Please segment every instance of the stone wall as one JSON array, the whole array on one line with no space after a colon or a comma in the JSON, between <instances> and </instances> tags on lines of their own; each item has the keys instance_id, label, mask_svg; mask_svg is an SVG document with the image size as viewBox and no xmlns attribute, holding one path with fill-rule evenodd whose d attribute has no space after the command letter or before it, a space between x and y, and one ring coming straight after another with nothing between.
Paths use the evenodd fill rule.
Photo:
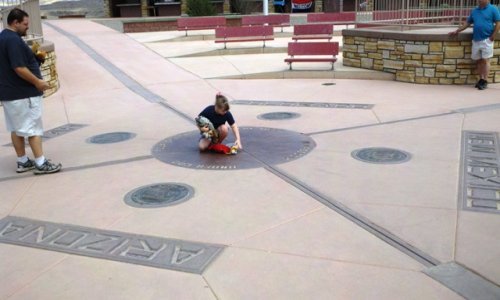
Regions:
<instances>
[{"instance_id":1,"label":"stone wall","mask_svg":"<svg viewBox=\"0 0 500 300\"><path fill-rule=\"evenodd\" d=\"M56 56L54 44L51 42L45 41L41 46L41 50L46 51L47 55L45 62L40 67L43 78L46 82L48 82L51 88L44 92L44 97L47 97L55 93L59 88L59 83L57 71L56 66Z\"/></svg>"},{"instance_id":2,"label":"stone wall","mask_svg":"<svg viewBox=\"0 0 500 300\"><path fill-rule=\"evenodd\" d=\"M424 33L419 35L417 31L406 33L395 31L391 34L387 29L382 31L372 30L369 35L370 29L360 29L356 30L343 30L343 65L394 73L397 81L427 84L471 84L476 83L478 79L475 70L475 63L471 58L471 33L462 33L456 38L450 38L447 33L435 34ZM494 57L490 60L491 66L488 82L500 82L500 66L499 62L500 52L500 42L498 38L495 43Z\"/></svg>"}]
</instances>

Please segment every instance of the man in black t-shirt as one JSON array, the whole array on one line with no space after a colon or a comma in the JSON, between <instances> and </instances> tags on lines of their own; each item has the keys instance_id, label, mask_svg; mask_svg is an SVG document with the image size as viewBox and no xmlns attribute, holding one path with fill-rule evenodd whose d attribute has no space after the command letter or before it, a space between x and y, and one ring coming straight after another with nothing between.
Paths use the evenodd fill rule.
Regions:
<instances>
[{"instance_id":1,"label":"man in black t-shirt","mask_svg":"<svg viewBox=\"0 0 500 300\"><path fill-rule=\"evenodd\" d=\"M31 50L21 37L26 35L28 29L29 17L27 13L20 9L14 7L8 15L7 20L8 26L0 34L0 99L4 112L7 130L11 132L11 138L17 157L17 172L21 173L34 169L34 174L44 174L58 172L61 168L61 164L54 164L43 156L42 142L43 129L42 122L42 106L43 92L50 87L43 79L40 71L39 64ZM35 159L31 160L26 154L25 147L25 137L27 137Z\"/></svg>"},{"instance_id":2,"label":"man in black t-shirt","mask_svg":"<svg viewBox=\"0 0 500 300\"><path fill-rule=\"evenodd\" d=\"M240 149L243 149L238 128L234 119L232 115L229 111L229 104L227 99L225 96L218 94L216 97L215 105L211 105L205 108L199 115L204 117L210 120L214 127L219 133L218 143L222 143L227 136L228 132L228 128L226 122L230 125L233 132L235 136L235 140L234 145ZM199 142L199 147L200 151L208 150L211 145L211 139L201 138ZM209 131L209 127L208 126L200 128L203 133Z\"/></svg>"}]
</instances>

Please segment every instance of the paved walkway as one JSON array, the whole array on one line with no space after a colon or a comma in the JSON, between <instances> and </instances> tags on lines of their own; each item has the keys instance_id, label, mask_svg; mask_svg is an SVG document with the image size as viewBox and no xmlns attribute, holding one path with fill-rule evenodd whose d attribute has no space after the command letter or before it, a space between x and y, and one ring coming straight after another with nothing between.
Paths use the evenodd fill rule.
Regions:
<instances>
[{"instance_id":1,"label":"paved walkway","mask_svg":"<svg viewBox=\"0 0 500 300\"><path fill-rule=\"evenodd\" d=\"M44 123L46 130L73 123L86 126L47 140L44 145L48 157L63 163L64 171L50 176L16 175L13 149L0 146L0 217L28 218L0 224L0 242L18 233L16 243L29 242L38 248L0 243L0 299L224 299L453 299L495 297L500 285L500 216L494 208L487 213L461 209L461 148L464 131L482 131L498 136L500 125L499 84L493 84L483 92L468 86L438 86L406 84L387 80L338 79L334 77L318 79L221 79L217 77L264 72L286 72L286 64L269 66L271 60L282 61L283 53L200 57L179 57L195 52L198 41L167 43L153 34L122 34L88 20L48 21L43 28L46 38L55 43L61 89L45 100ZM265 163L266 156L281 155L264 151L277 148L272 141L261 141L259 155L250 138L243 140L245 151L229 158L237 161L254 157L258 167L223 171L204 168L188 168L180 162L165 163L152 156L152 148L163 140L195 134L192 118L212 102L218 90L233 100L286 101L282 106L233 104L231 110L245 132L261 128L282 129L312 140L312 144L287 157L288 162L277 164ZM194 197L178 205L154 209L136 208L124 204L124 195L141 186L169 182L182 183L194 187ZM412 155L409 161L399 164L372 164L353 159L352 151L370 146L400 149ZM90 137L109 132L132 132L137 136L122 143L94 144L86 142ZM196 272L183 269L183 265L194 264L207 253L195 249L199 242L223 248ZM299 113L301 117L288 120L266 120L256 117L269 112ZM164 248L171 252L167 263L173 270L144 265L157 260ZM10 143L1 114L0 144ZM28 224L49 221L24 234ZM173 239L163 243L148 242L149 237ZM498 174L491 169L490 184L497 185ZM459 287L440 283L448 278ZM118 246L99 244L124 240ZM179 157L193 148L178 149ZM216 166L218 156L208 156ZM92 235L96 240L83 244ZM474 273L460 273L466 269Z\"/></svg>"}]
</instances>

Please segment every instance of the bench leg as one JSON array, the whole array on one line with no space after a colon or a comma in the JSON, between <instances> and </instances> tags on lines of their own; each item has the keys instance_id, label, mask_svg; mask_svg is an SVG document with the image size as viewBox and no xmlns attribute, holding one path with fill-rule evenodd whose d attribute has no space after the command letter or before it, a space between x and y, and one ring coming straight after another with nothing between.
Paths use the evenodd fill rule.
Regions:
<instances>
[{"instance_id":1,"label":"bench leg","mask_svg":"<svg viewBox=\"0 0 500 300\"><path fill-rule=\"evenodd\" d=\"M187 37L188 33L187 29L185 32L185 36Z\"/></svg>"},{"instance_id":2,"label":"bench leg","mask_svg":"<svg viewBox=\"0 0 500 300\"><path fill-rule=\"evenodd\" d=\"M263 40L263 48L265 48L265 40Z\"/></svg>"},{"instance_id":3,"label":"bench leg","mask_svg":"<svg viewBox=\"0 0 500 300\"><path fill-rule=\"evenodd\" d=\"M334 62L331 63L332 65L331 69L333 72L334 68Z\"/></svg>"},{"instance_id":4,"label":"bench leg","mask_svg":"<svg viewBox=\"0 0 500 300\"><path fill-rule=\"evenodd\" d=\"M292 63L290 61L289 66L289 70L292 70Z\"/></svg>"}]
</instances>

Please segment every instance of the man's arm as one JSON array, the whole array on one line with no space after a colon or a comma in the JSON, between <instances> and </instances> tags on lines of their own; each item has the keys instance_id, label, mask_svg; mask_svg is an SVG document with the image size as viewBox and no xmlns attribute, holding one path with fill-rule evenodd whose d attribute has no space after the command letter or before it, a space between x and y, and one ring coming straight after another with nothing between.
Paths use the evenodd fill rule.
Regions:
<instances>
[{"instance_id":1,"label":"man's arm","mask_svg":"<svg viewBox=\"0 0 500 300\"><path fill-rule=\"evenodd\" d=\"M490 40L493 41L494 41L497 34L500 30L500 21L497 21L496 24L495 28L492 35L490 36Z\"/></svg>"},{"instance_id":2,"label":"man's arm","mask_svg":"<svg viewBox=\"0 0 500 300\"><path fill-rule=\"evenodd\" d=\"M449 35L454 36L458 35L458 33L468 28L471 24L467 22L466 22L459 27L459 28L454 31L450 32Z\"/></svg>"},{"instance_id":3,"label":"man's arm","mask_svg":"<svg viewBox=\"0 0 500 300\"><path fill-rule=\"evenodd\" d=\"M14 70L19 77L35 86L38 90L43 92L44 91L50 88L50 87L47 82L44 81L35 76L27 67L18 67L14 69Z\"/></svg>"}]
</instances>

